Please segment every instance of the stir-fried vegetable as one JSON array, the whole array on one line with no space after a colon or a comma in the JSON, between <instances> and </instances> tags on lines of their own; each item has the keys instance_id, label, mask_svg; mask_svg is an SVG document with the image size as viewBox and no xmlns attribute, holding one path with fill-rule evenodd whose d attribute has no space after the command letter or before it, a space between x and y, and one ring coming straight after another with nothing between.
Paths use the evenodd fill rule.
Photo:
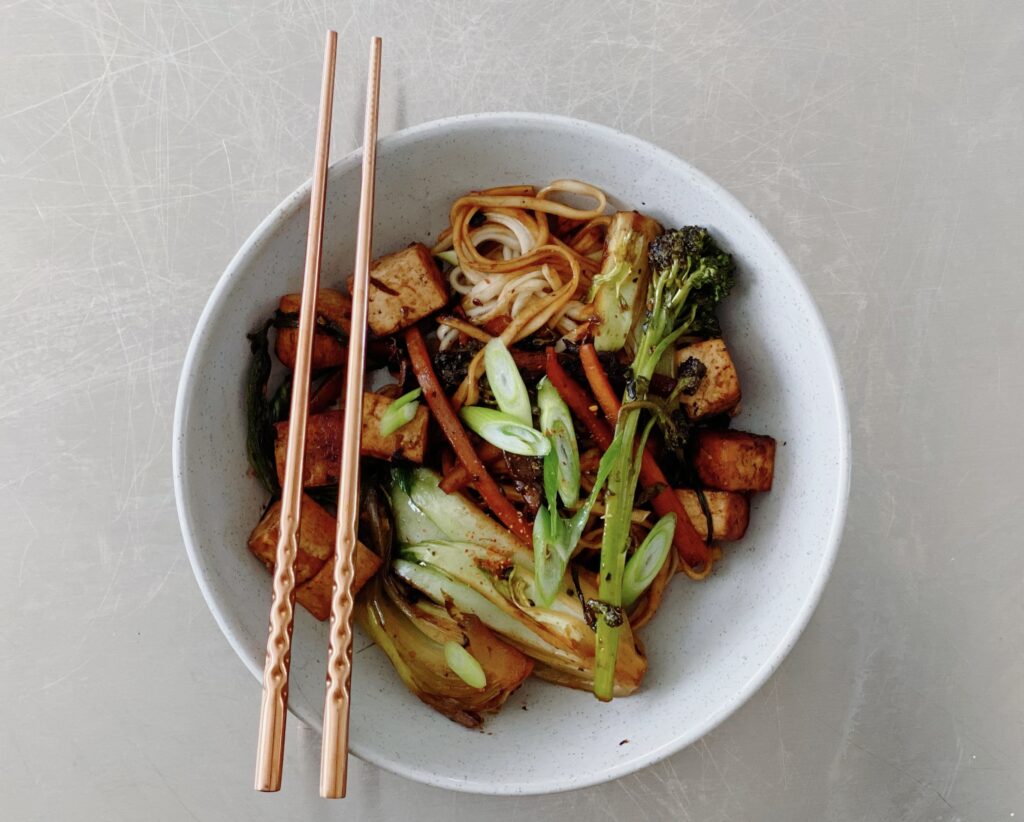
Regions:
<instances>
[{"instance_id":1,"label":"stir-fried vegetable","mask_svg":"<svg viewBox=\"0 0 1024 822\"><path fill-rule=\"evenodd\" d=\"M534 664L523 653L498 639L475 615L424 601L412 602L403 598L394 584L377 580L362 591L354 614L362 627L384 652L405 684L419 699L465 727L478 727L482 721L481 713L495 712L531 673ZM449 651L449 645L458 648L462 655Z\"/></svg>"},{"instance_id":2,"label":"stir-fried vegetable","mask_svg":"<svg viewBox=\"0 0 1024 822\"><path fill-rule=\"evenodd\" d=\"M268 335L272 323L268 321L259 329L248 335L252 356L246 384L247 436L246 445L249 464L258 479L270 494L278 494L279 488L274 457L274 444L273 411L267 397L267 383L271 370Z\"/></svg>"},{"instance_id":3,"label":"stir-fried vegetable","mask_svg":"<svg viewBox=\"0 0 1024 822\"><path fill-rule=\"evenodd\" d=\"M530 555L516 537L495 521L460 493L446 494L439 486L440 476L428 468L392 468L389 492L396 515L396 539L399 544L412 544L437 538L444 539L465 540L504 554L528 559Z\"/></svg>"},{"instance_id":4,"label":"stir-fried vegetable","mask_svg":"<svg viewBox=\"0 0 1024 822\"><path fill-rule=\"evenodd\" d=\"M714 306L731 289L733 269L732 259L719 250L704 228L688 227L661 235L650 247L652 277L648 292L648 312L632 366L633 380L617 419L616 436L623 444L610 476L601 552L599 597L605 608L597 622L597 663L594 692L599 699L612 699L623 595L622 585L633 505L646 438L654 418L640 426L643 410L659 410L647 401L649 382L660 359L673 343L690 330L697 317L713 314Z\"/></svg>"},{"instance_id":5,"label":"stir-fried vegetable","mask_svg":"<svg viewBox=\"0 0 1024 822\"><path fill-rule=\"evenodd\" d=\"M517 455L539 457L546 455L550 449L550 442L545 436L530 426L522 424L516 417L495 409L479 406L466 406L460 410L460 418L473 431L486 441L503 450Z\"/></svg>"},{"instance_id":6,"label":"stir-fried vegetable","mask_svg":"<svg viewBox=\"0 0 1024 822\"><path fill-rule=\"evenodd\" d=\"M580 481L579 451L571 415L567 406L549 380L545 378L539 382L537 390L541 429L551 442L552 447L545 459L545 478L550 470L554 472L558 495L565 506L572 507L578 502Z\"/></svg>"},{"instance_id":7,"label":"stir-fried vegetable","mask_svg":"<svg viewBox=\"0 0 1024 822\"><path fill-rule=\"evenodd\" d=\"M655 221L636 212L618 212L612 217L608 230L601 272L593 281L590 298L599 319L593 333L598 349L604 351L616 351L624 347L633 325L641 315L648 279L648 244L662 229Z\"/></svg>"},{"instance_id":8,"label":"stir-fried vegetable","mask_svg":"<svg viewBox=\"0 0 1024 822\"><path fill-rule=\"evenodd\" d=\"M422 395L422 388L417 388L399 397L390 404L381 416L379 423L379 428L381 436L388 436L414 419L419 406L418 398Z\"/></svg>"},{"instance_id":9,"label":"stir-fried vegetable","mask_svg":"<svg viewBox=\"0 0 1024 822\"><path fill-rule=\"evenodd\" d=\"M489 386L501 411L510 416L526 427L531 427L533 423L530 398L524 381L508 349L500 338L496 337L488 342L484 348L484 366Z\"/></svg>"},{"instance_id":10,"label":"stir-fried vegetable","mask_svg":"<svg viewBox=\"0 0 1024 822\"><path fill-rule=\"evenodd\" d=\"M599 607L593 586L585 581L559 592L549 607L540 604L533 570L519 552L514 556L467 542L433 541L404 547L391 566L397 576L436 603L450 602L460 611L474 614L503 639L544 665L547 678L578 688L592 688L595 665L595 636L580 607L576 591L588 605ZM613 692L622 695L630 693L638 686L646 670L646 661L633 642L627 623L623 622L622 652L618 657L613 677Z\"/></svg>"},{"instance_id":11,"label":"stir-fried vegetable","mask_svg":"<svg viewBox=\"0 0 1024 822\"><path fill-rule=\"evenodd\" d=\"M444 652L446 661L450 669L464 682L471 687L481 689L487 685L485 672L477 659L468 652L463 645L453 640L448 640L444 645Z\"/></svg>"},{"instance_id":12,"label":"stir-fried vegetable","mask_svg":"<svg viewBox=\"0 0 1024 822\"><path fill-rule=\"evenodd\" d=\"M622 603L624 607L630 607L652 583L667 558L672 542L672 534L676 524L675 514L668 514L660 519L650 531L642 543L626 563L623 576L622 591Z\"/></svg>"}]
</instances>

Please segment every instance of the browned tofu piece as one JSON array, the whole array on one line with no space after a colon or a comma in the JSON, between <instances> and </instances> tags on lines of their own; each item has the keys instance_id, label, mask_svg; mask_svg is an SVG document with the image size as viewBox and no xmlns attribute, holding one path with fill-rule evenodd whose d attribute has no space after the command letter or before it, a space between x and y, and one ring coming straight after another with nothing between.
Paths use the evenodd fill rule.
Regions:
<instances>
[{"instance_id":1,"label":"browned tofu piece","mask_svg":"<svg viewBox=\"0 0 1024 822\"><path fill-rule=\"evenodd\" d=\"M311 366L314 370L345 364L346 348L337 338L339 334L344 334L346 338L350 331L351 313L351 299L343 292L322 287L318 294L316 312L318 323L313 344ZM276 351L278 359L289 369L294 369L298 334L298 328L279 328L277 332ZM278 310L283 314L298 315L301 301L301 294L288 294L281 297ZM325 326L334 330L333 334L324 331Z\"/></svg>"},{"instance_id":2,"label":"browned tofu piece","mask_svg":"<svg viewBox=\"0 0 1024 822\"><path fill-rule=\"evenodd\" d=\"M323 565L318 573L306 582L296 588L296 600L319 620L323 621L329 618L331 611L331 598L333 589L335 557L333 554ZM353 597L382 565L380 558L361 543L357 542L354 557L354 573L352 591Z\"/></svg>"},{"instance_id":3,"label":"browned tofu piece","mask_svg":"<svg viewBox=\"0 0 1024 822\"><path fill-rule=\"evenodd\" d=\"M389 397L372 393L365 393L363 399L363 420L361 442L361 451L363 455L392 460L396 455L413 462L422 463L426 452L429 411L426 403L420 403L415 415L411 421L386 437L380 433L380 422L385 412L394 400Z\"/></svg>"},{"instance_id":4,"label":"browned tofu piece","mask_svg":"<svg viewBox=\"0 0 1024 822\"><path fill-rule=\"evenodd\" d=\"M705 490L704 494L711 516L714 540L732 541L741 539L744 535L749 521L749 501L745 495L735 492ZM688 489L676 489L676 493L696 531L703 539L707 539L707 521L695 491Z\"/></svg>"},{"instance_id":5,"label":"browned tofu piece","mask_svg":"<svg viewBox=\"0 0 1024 822\"><path fill-rule=\"evenodd\" d=\"M297 553L293 568L296 578L296 584L300 584L314 577L321 569L334 550L335 530L335 519L311 498L305 495L302 502ZM281 502L277 501L269 509L249 537L249 548L268 568L272 568L276 560L276 548L280 531Z\"/></svg>"},{"instance_id":6,"label":"browned tofu piece","mask_svg":"<svg viewBox=\"0 0 1024 822\"><path fill-rule=\"evenodd\" d=\"M308 495L303 495L298 538L298 550L293 568L296 579L296 600L320 620L328 619L333 584L336 519ZM280 531L281 501L273 504L249 538L249 549L272 571L276 560L276 547ZM354 557L353 595L357 592L380 567L381 559L361 543L357 542Z\"/></svg>"},{"instance_id":7,"label":"browned tofu piece","mask_svg":"<svg viewBox=\"0 0 1024 822\"><path fill-rule=\"evenodd\" d=\"M380 434L380 418L393 400L382 395L366 393L363 399L363 416L360 454L383 459L391 459L397 456L413 462L422 463L425 455L429 414L427 406L421 403L412 421L386 437ZM342 429L342 410L333 410L308 417L303 470L303 487L314 487L337 483L338 477ZM283 483L283 477L287 446L288 422L276 424L275 458L279 480Z\"/></svg>"},{"instance_id":8,"label":"browned tofu piece","mask_svg":"<svg viewBox=\"0 0 1024 822\"><path fill-rule=\"evenodd\" d=\"M383 256L371 264L368 297L368 325L376 336L387 336L412 325L445 306L449 298L447 285L434 260L429 248L419 242L403 250Z\"/></svg>"},{"instance_id":9,"label":"browned tofu piece","mask_svg":"<svg viewBox=\"0 0 1024 822\"><path fill-rule=\"evenodd\" d=\"M728 491L769 491L772 485L776 444L774 438L733 430L704 430L699 434L695 465L699 477L702 483L709 488Z\"/></svg>"},{"instance_id":10,"label":"browned tofu piece","mask_svg":"<svg viewBox=\"0 0 1024 822\"><path fill-rule=\"evenodd\" d=\"M740 384L735 367L723 340L719 338L703 341L680 349L676 355L676 363L680 366L692 357L701 362L706 368L706 372L693 395L682 395L681 400L689 418L695 420L708 415L724 412L736 406L741 398Z\"/></svg>"}]
</instances>

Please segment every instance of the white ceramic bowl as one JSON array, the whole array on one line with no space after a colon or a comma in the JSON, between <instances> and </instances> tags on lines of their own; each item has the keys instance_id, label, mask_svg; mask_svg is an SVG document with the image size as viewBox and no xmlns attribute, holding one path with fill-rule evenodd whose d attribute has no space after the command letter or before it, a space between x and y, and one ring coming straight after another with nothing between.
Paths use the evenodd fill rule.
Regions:
<instances>
[{"instance_id":1,"label":"white ceramic bowl","mask_svg":"<svg viewBox=\"0 0 1024 822\"><path fill-rule=\"evenodd\" d=\"M741 203L682 160L648 143L602 126L560 117L532 114L488 114L433 121L380 140L374 245L377 255L418 240L431 241L446 224L449 202L467 190L517 182L543 183L561 177L581 178L602 187L618 205L643 210L667 225L707 225L737 259L738 285L723 311L724 333L739 369L744 395L737 427L773 435L779 442L774 489L754 499L749 530L709 580L699 585L677 578L655 621L642 631L651 664L642 688L635 696L603 705L588 694L530 680L482 732L466 731L408 694L383 654L356 636L350 749L366 760L415 780L457 790L497 794L543 793L583 787L631 773L698 740L749 698L781 662L810 618L830 571L842 529L849 484L849 430L840 379L827 333L809 294L780 248ZM289 197L259 226L228 266L205 308L187 353L177 400L173 447L175 490L184 541L201 590L231 646L254 675L261 676L267 630L270 577L245 546L266 498L246 471L243 384L249 356L245 334L273 311L279 294L300 289L308 208L308 184ZM323 282L336 284L351 267L359 187L359 153L336 162L330 174ZM299 607L295 626L290 707L300 719L319 728L324 690L326 628ZM256 723L259 689L255 682L249 696Z\"/></svg>"}]
</instances>

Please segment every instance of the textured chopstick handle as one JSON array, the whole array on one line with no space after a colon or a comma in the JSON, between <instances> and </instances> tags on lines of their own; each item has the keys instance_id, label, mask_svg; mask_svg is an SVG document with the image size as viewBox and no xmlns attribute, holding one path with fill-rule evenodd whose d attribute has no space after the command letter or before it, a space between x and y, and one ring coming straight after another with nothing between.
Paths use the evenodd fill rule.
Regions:
<instances>
[{"instance_id":1,"label":"textured chopstick handle","mask_svg":"<svg viewBox=\"0 0 1024 822\"><path fill-rule=\"evenodd\" d=\"M353 284L351 328L346 378L346 393L339 486L334 583L330 624L321 762L320 793L324 798L342 798L346 794L352 653L353 568L359 496L359 452L361 425L370 259L371 255L381 54L381 39L375 36L371 41L365 116L361 192Z\"/></svg>"},{"instance_id":2,"label":"textured chopstick handle","mask_svg":"<svg viewBox=\"0 0 1024 822\"><path fill-rule=\"evenodd\" d=\"M273 600L271 606L261 702L255 785L259 791L278 791L281 785L286 718L287 714L295 590L294 561L296 556L302 491L302 475L316 306L321 260L337 41L337 32L327 31L312 189L295 367L293 377L280 526L273 579Z\"/></svg>"}]
</instances>

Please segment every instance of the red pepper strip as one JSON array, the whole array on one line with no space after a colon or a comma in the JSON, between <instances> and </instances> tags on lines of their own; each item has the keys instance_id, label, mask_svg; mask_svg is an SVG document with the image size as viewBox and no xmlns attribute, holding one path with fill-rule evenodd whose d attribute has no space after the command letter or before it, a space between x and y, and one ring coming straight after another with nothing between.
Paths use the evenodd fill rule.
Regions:
<instances>
[{"instance_id":1,"label":"red pepper strip","mask_svg":"<svg viewBox=\"0 0 1024 822\"><path fill-rule=\"evenodd\" d=\"M422 333L415 325L406 330L404 335L411 365L429 407L455 452L460 462L465 466L473 480L474 485L486 504L502 523L526 545L532 544L531 528L509 500L505 497L477 454L441 385L431 364L430 357Z\"/></svg>"},{"instance_id":2,"label":"red pepper strip","mask_svg":"<svg viewBox=\"0 0 1024 822\"><path fill-rule=\"evenodd\" d=\"M670 512L676 514L676 525L673 541L681 558L692 567L700 566L711 558L709 549L694 527L675 491L669 486L667 478L655 460L652 447L648 443L642 458L640 481L645 486L662 485L663 489L652 501L652 506L660 516ZM587 343L580 348L580 358L590 386L609 423L614 424L618 417L621 404L610 383L593 346Z\"/></svg>"}]
</instances>

